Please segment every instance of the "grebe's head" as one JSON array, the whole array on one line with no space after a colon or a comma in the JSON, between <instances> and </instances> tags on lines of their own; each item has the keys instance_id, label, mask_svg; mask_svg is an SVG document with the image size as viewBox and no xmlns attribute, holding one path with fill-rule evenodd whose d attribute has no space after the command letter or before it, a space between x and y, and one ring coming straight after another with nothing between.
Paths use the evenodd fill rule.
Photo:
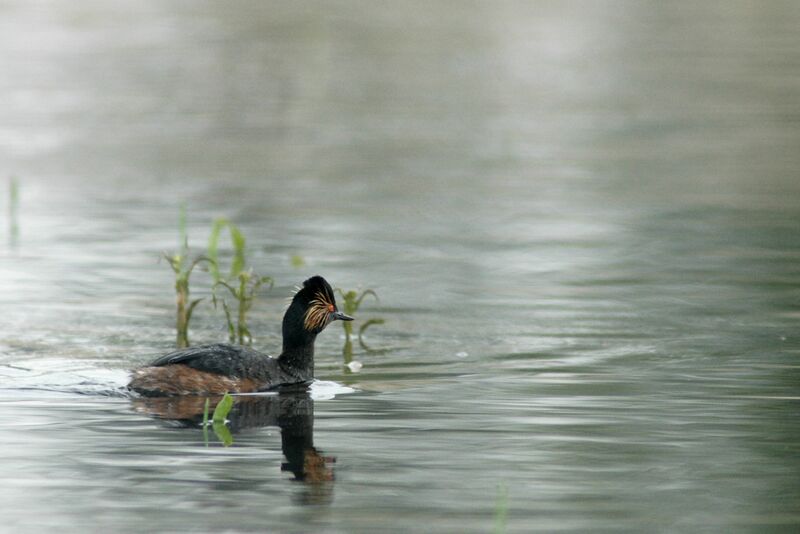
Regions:
<instances>
[{"instance_id":1,"label":"grebe's head","mask_svg":"<svg viewBox=\"0 0 800 534\"><path fill-rule=\"evenodd\" d=\"M352 317L346 315L338 310L332 288L325 279L320 276L314 276L305 281L302 288L294 295L290 309L295 308L295 313L302 313L302 327L307 333L317 334L333 321L337 320L352 321Z\"/></svg>"}]
</instances>

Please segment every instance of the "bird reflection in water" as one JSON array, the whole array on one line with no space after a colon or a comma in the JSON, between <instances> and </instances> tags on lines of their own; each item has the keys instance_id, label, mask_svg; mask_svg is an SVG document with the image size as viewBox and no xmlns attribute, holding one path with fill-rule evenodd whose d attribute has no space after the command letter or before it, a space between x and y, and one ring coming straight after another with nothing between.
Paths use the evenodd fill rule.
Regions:
<instances>
[{"instance_id":1,"label":"bird reflection in water","mask_svg":"<svg viewBox=\"0 0 800 534\"><path fill-rule=\"evenodd\" d=\"M227 417L229 421L228 427L233 434L246 429L270 426L280 427L282 450L286 460L281 466L281 470L291 472L295 480L305 483L311 491L303 498L310 503L318 504L330 500L334 474L332 465L336 457L324 456L313 445L314 402L306 390L294 392L282 392L277 395L240 395L234 397L234 405ZM185 427L199 428L202 424L206 397L185 396L181 397L166 397L138 398L132 402L136 411ZM212 397L209 410L210 414L222 397Z\"/></svg>"}]
</instances>

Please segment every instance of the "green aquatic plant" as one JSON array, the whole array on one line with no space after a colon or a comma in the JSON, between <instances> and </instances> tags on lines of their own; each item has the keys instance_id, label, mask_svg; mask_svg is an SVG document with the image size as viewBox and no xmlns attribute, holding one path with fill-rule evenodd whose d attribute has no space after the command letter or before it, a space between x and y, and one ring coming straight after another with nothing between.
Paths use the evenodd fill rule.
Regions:
<instances>
[{"instance_id":1,"label":"green aquatic plant","mask_svg":"<svg viewBox=\"0 0 800 534\"><path fill-rule=\"evenodd\" d=\"M504 484L498 485L497 496L494 513L494 528L493 530L494 534L503 534L506 530L508 506L508 490Z\"/></svg>"},{"instance_id":2,"label":"green aquatic plant","mask_svg":"<svg viewBox=\"0 0 800 534\"><path fill-rule=\"evenodd\" d=\"M233 398L229 393L225 393L221 401L217 404L213 413L212 420L213 423L220 423L224 424L228 415L233 407Z\"/></svg>"},{"instance_id":3,"label":"green aquatic plant","mask_svg":"<svg viewBox=\"0 0 800 534\"><path fill-rule=\"evenodd\" d=\"M179 254L169 255L165 253L164 257L172 268L175 275L176 305L176 327L177 331L176 344L178 348L184 348L189 346L189 337L188 337L189 325L194 309L204 299L200 298L191 300L190 295L189 281L192 273L196 266L204 261L209 261L208 258L199 257L190 262L187 259L185 255Z\"/></svg>"},{"instance_id":4,"label":"green aquatic plant","mask_svg":"<svg viewBox=\"0 0 800 534\"><path fill-rule=\"evenodd\" d=\"M226 447L227 447L233 444L234 440L229 428L223 423L212 422L212 429L217 437L222 443Z\"/></svg>"},{"instance_id":5,"label":"green aquatic plant","mask_svg":"<svg viewBox=\"0 0 800 534\"><path fill-rule=\"evenodd\" d=\"M271 277L255 274L251 268L246 269L245 245L246 241L243 234L234 224L224 219L216 219L213 224L208 247L208 255L212 262L211 272L214 282L212 289L212 299L215 306L219 300L222 305L226 318L230 342L237 342L242 345L252 345L252 336L247 325L247 315L251 308L259 289L267 283L271 289L275 283ZM226 226L229 230L231 239L234 249L234 253L229 273L224 278L220 273L218 259L218 245L221 232ZM233 299L237 301L237 315L235 324L233 319L231 310L225 298L218 298L217 292L219 288L225 288Z\"/></svg>"},{"instance_id":6,"label":"green aquatic plant","mask_svg":"<svg viewBox=\"0 0 800 534\"><path fill-rule=\"evenodd\" d=\"M233 406L233 398L226 392L222 399L215 408L212 418L212 428L215 434L225 447L229 446L233 444L233 438L229 428L226 426L226 418Z\"/></svg>"},{"instance_id":7,"label":"green aquatic plant","mask_svg":"<svg viewBox=\"0 0 800 534\"><path fill-rule=\"evenodd\" d=\"M180 242L180 252L173 254L164 253L163 256L173 270L175 277L176 305L176 344L178 348L184 348L190 346L188 334L190 321L195 308L203 299L201 298L190 300L190 278L193 271L200 263L205 262L214 265L213 261L206 257L199 256L190 261L189 256L188 237L186 229L186 214L185 207L181 207L179 222Z\"/></svg>"},{"instance_id":8,"label":"green aquatic plant","mask_svg":"<svg viewBox=\"0 0 800 534\"><path fill-rule=\"evenodd\" d=\"M367 289L359 293L355 290L345 291L337 287L336 291L341 295L343 300L342 305L345 314L353 316L357 313L364 299L368 295L372 295L376 300L380 300L373 289ZM366 348L363 342L363 334L370 326L378 324L384 324L384 320L380 318L371 318L363 323L358 331L358 338L361 345ZM348 321L343 321L342 325L345 332L347 342L352 338L353 330L353 323Z\"/></svg>"},{"instance_id":9,"label":"green aquatic plant","mask_svg":"<svg viewBox=\"0 0 800 534\"><path fill-rule=\"evenodd\" d=\"M356 372L361 367L360 362L353 361L353 348L351 339L348 337L346 337L342 352L344 359L344 363L346 370L345 372L353 372L355 368Z\"/></svg>"},{"instance_id":10,"label":"green aquatic plant","mask_svg":"<svg viewBox=\"0 0 800 534\"><path fill-rule=\"evenodd\" d=\"M226 425L226 418L233 406L233 398L226 392L215 408L211 420L211 426L218 439L227 447L233 443L233 437ZM206 397L204 408L202 425L205 445L208 446L208 435L209 417L210 399Z\"/></svg>"},{"instance_id":11,"label":"green aquatic plant","mask_svg":"<svg viewBox=\"0 0 800 534\"><path fill-rule=\"evenodd\" d=\"M215 283L223 278L219 271L218 251L218 247L221 231L227 227L229 231L234 253L227 279L232 279L245 268L245 249L246 241L244 236L237 226L223 218L218 218L213 221L207 249L207 256L215 263L210 269L210 271Z\"/></svg>"},{"instance_id":12,"label":"green aquatic plant","mask_svg":"<svg viewBox=\"0 0 800 534\"><path fill-rule=\"evenodd\" d=\"M222 304L226 317L230 342L237 342L241 345L252 345L252 335L247 324L247 314L252 307L256 295L261 286L267 283L272 287L273 283L272 278L255 274L250 270L240 272L237 276L237 285L232 285L225 281L220 280L214 286L213 299L216 305L217 300L216 289L223 286L237 302L237 317L235 326L233 321L231 311L225 300L221 299Z\"/></svg>"},{"instance_id":13,"label":"green aquatic plant","mask_svg":"<svg viewBox=\"0 0 800 534\"><path fill-rule=\"evenodd\" d=\"M370 295L379 300L377 295L373 289L366 289L360 293L355 290L344 291L338 287L335 291L339 293L342 297L342 302L341 306L345 314L352 316L356 314L366 296ZM354 372L361 368L361 364L353 360L353 346L352 342L353 332L353 325L351 321L344 322L343 320L342 324L345 334L345 342L343 348L344 364L350 371ZM384 324L384 320L380 318L371 318L363 323L359 329L357 334L360 345L366 350L372 350L363 342L363 334L370 326L378 324Z\"/></svg>"},{"instance_id":14,"label":"green aquatic plant","mask_svg":"<svg viewBox=\"0 0 800 534\"><path fill-rule=\"evenodd\" d=\"M363 323L359 329L358 333L358 337L359 343L365 350L371 350L363 340L363 334L370 326L375 325L381 325L385 323L385 320L381 318L371 318Z\"/></svg>"}]
</instances>

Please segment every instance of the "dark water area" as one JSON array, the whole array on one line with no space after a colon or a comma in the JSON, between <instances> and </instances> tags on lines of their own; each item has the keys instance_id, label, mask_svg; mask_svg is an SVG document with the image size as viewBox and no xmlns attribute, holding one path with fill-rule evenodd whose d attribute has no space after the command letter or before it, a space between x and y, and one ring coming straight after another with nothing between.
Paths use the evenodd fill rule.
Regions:
<instances>
[{"instance_id":1,"label":"dark water area","mask_svg":"<svg viewBox=\"0 0 800 534\"><path fill-rule=\"evenodd\" d=\"M18 177L18 232L10 231L7 187L2 187L0 251L0 465L3 529L16 532L397 532L490 532L504 518L507 532L794 532L800 527L800 4L793 2L290 2L234 2L0 2L0 175ZM154 405L121 394L128 370L174 347L174 280L161 252L177 249L180 205L186 205L190 246L202 253L213 217L228 217L246 233L249 263L277 282L256 301L250 323L256 346L272 354L280 349L280 320L293 287L317 272L341 288L374 288L381 300L366 299L355 324L383 317L354 350L358 373L342 365L343 332L334 324L317 339L317 386L310 394L240 400L231 416L234 444L225 448L212 431L206 441L193 404ZM190 331L193 343L224 341L224 316L207 302L199 306ZM209 297L209 276L199 271L193 278L195 296Z\"/></svg>"}]
</instances>

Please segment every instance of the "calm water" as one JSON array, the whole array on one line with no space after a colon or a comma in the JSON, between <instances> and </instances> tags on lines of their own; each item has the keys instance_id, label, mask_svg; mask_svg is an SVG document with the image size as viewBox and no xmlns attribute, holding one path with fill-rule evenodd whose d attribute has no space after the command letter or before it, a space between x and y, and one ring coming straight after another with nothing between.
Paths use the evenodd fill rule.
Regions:
<instances>
[{"instance_id":1,"label":"calm water","mask_svg":"<svg viewBox=\"0 0 800 534\"><path fill-rule=\"evenodd\" d=\"M507 531L645 531L780 532L800 529L800 6L797 2L306 2L233 2L0 2L0 173L20 177L19 234L13 239L4 216L0 260L0 473L4 531L409 532L488 532L505 507ZM339 325L318 339L317 376L326 382L308 396L268 397L239 403L232 416L234 446L225 448L212 432L206 445L195 405L143 403L118 395L128 370L173 347L172 273L158 255L176 247L178 210L187 205L190 241L201 252L213 217L226 216L243 227L254 268L278 280L257 302L250 322L258 346L272 353L280 346L279 321L292 286L318 272L342 288L374 287L381 301L366 300L357 318L386 320L368 331L369 352L356 345L357 374L344 369ZM223 318L207 303L198 309L191 333L194 343L225 339ZM208 274L196 274L196 295L208 295ZM293 268L290 256L302 255L306 265Z\"/></svg>"}]
</instances>

